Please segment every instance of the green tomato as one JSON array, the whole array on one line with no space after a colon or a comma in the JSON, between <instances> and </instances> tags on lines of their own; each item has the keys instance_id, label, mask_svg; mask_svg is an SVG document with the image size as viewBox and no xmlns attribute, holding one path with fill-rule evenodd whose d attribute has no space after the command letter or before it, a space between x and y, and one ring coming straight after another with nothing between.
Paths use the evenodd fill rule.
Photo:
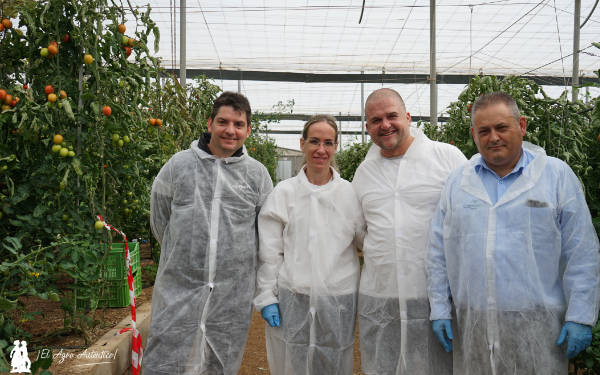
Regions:
<instances>
[{"instance_id":1,"label":"green tomato","mask_svg":"<svg viewBox=\"0 0 600 375\"><path fill-rule=\"evenodd\" d=\"M123 147L124 145L124 141L121 139L118 140L118 145L119 147Z\"/></svg>"},{"instance_id":2,"label":"green tomato","mask_svg":"<svg viewBox=\"0 0 600 375\"><path fill-rule=\"evenodd\" d=\"M75 156L75 152L73 151L68 151L68 155L69 157L73 157Z\"/></svg>"},{"instance_id":3,"label":"green tomato","mask_svg":"<svg viewBox=\"0 0 600 375\"><path fill-rule=\"evenodd\" d=\"M104 228L104 225L102 221L99 220L94 223L94 227L96 230L100 230Z\"/></svg>"},{"instance_id":4,"label":"green tomato","mask_svg":"<svg viewBox=\"0 0 600 375\"><path fill-rule=\"evenodd\" d=\"M61 148L59 152L59 154L61 157L65 157L68 156L69 152L68 148L62 147Z\"/></svg>"},{"instance_id":5,"label":"green tomato","mask_svg":"<svg viewBox=\"0 0 600 375\"><path fill-rule=\"evenodd\" d=\"M43 57L47 57L49 53L48 48L42 48L40 51L40 55Z\"/></svg>"},{"instance_id":6,"label":"green tomato","mask_svg":"<svg viewBox=\"0 0 600 375\"><path fill-rule=\"evenodd\" d=\"M62 148L63 147L59 144L56 144L52 146L52 152L54 153L58 153Z\"/></svg>"},{"instance_id":7,"label":"green tomato","mask_svg":"<svg viewBox=\"0 0 600 375\"><path fill-rule=\"evenodd\" d=\"M129 38L126 36L122 36L122 45L127 45L129 41Z\"/></svg>"},{"instance_id":8,"label":"green tomato","mask_svg":"<svg viewBox=\"0 0 600 375\"><path fill-rule=\"evenodd\" d=\"M126 143L130 143L130 139L126 134L123 138L124 142Z\"/></svg>"},{"instance_id":9,"label":"green tomato","mask_svg":"<svg viewBox=\"0 0 600 375\"><path fill-rule=\"evenodd\" d=\"M120 138L119 134L116 134L116 133L112 135L112 139L115 143L116 142L120 140Z\"/></svg>"},{"instance_id":10,"label":"green tomato","mask_svg":"<svg viewBox=\"0 0 600 375\"><path fill-rule=\"evenodd\" d=\"M49 292L48 295L49 299L54 302L59 302L60 300L59 295L55 292Z\"/></svg>"}]
</instances>

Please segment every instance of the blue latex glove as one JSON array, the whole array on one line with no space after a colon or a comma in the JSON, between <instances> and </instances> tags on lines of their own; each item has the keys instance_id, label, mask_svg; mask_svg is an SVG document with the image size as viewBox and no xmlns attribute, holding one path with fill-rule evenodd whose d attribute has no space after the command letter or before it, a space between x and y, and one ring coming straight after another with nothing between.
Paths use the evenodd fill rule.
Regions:
<instances>
[{"instance_id":1,"label":"blue latex glove","mask_svg":"<svg viewBox=\"0 0 600 375\"><path fill-rule=\"evenodd\" d=\"M266 306L261 310L261 314L262 316L268 324L272 327L280 327L280 318L279 307L277 303L273 304L271 304Z\"/></svg>"},{"instance_id":2,"label":"blue latex glove","mask_svg":"<svg viewBox=\"0 0 600 375\"><path fill-rule=\"evenodd\" d=\"M451 326L451 319L442 319L438 320L432 320L432 326L434 333L446 352L451 352L453 347L452 346L452 342L453 336Z\"/></svg>"},{"instance_id":3,"label":"blue latex glove","mask_svg":"<svg viewBox=\"0 0 600 375\"><path fill-rule=\"evenodd\" d=\"M590 326L572 322L566 322L562 328L556 345L562 345L567 337L568 337L567 353L566 351L567 358L574 358L580 352L584 350L591 344L592 338L592 327Z\"/></svg>"}]
</instances>

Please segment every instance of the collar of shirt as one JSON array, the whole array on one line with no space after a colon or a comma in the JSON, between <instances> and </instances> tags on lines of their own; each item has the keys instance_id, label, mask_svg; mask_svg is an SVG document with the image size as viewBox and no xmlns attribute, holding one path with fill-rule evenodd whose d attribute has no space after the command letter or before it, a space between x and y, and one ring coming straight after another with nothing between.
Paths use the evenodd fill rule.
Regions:
<instances>
[{"instance_id":1,"label":"collar of shirt","mask_svg":"<svg viewBox=\"0 0 600 375\"><path fill-rule=\"evenodd\" d=\"M501 178L488 166L482 157L474 166L476 174L480 177L487 192L494 205L510 186L522 173L524 169L533 159L533 155L528 151L522 148L521 157L511 172L505 176Z\"/></svg>"}]
</instances>

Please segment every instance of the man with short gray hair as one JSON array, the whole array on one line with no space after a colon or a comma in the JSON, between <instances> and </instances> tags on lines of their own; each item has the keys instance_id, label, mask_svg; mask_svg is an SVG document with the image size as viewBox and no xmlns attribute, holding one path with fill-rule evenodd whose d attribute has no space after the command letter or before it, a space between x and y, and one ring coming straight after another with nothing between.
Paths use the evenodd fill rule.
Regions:
<instances>
[{"instance_id":1,"label":"man with short gray hair","mask_svg":"<svg viewBox=\"0 0 600 375\"><path fill-rule=\"evenodd\" d=\"M546 155L543 149L523 141L527 123L525 117L521 116L513 98L504 93L490 93L478 98L472 108L472 136L480 153L450 175L443 191L432 224L427 267L428 275L428 290L434 332L444 348L453 352L454 373L463 375L496 374L567 374L568 360L590 345L593 326L596 322L600 300L598 240L579 180L568 165L560 160Z\"/></svg>"}]
</instances>

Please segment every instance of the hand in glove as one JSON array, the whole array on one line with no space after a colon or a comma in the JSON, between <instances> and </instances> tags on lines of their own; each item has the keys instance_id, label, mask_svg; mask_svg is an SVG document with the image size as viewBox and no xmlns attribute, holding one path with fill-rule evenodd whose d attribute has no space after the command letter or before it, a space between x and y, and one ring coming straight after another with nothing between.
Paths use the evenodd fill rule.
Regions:
<instances>
[{"instance_id":1,"label":"hand in glove","mask_svg":"<svg viewBox=\"0 0 600 375\"><path fill-rule=\"evenodd\" d=\"M262 316L268 324L272 327L279 327L280 325L280 317L279 308L277 303L276 303L265 306L261 311Z\"/></svg>"},{"instance_id":2,"label":"hand in glove","mask_svg":"<svg viewBox=\"0 0 600 375\"><path fill-rule=\"evenodd\" d=\"M561 346L567 337L568 337L567 351L566 352L567 358L574 358L580 352L584 350L591 344L592 338L592 327L590 326L573 322L566 322L562 328L558 340L557 345Z\"/></svg>"},{"instance_id":3,"label":"hand in glove","mask_svg":"<svg viewBox=\"0 0 600 375\"><path fill-rule=\"evenodd\" d=\"M432 326L434 333L446 352L452 352L452 342L453 336L451 326L451 319L440 319L432 321Z\"/></svg>"}]
</instances>

